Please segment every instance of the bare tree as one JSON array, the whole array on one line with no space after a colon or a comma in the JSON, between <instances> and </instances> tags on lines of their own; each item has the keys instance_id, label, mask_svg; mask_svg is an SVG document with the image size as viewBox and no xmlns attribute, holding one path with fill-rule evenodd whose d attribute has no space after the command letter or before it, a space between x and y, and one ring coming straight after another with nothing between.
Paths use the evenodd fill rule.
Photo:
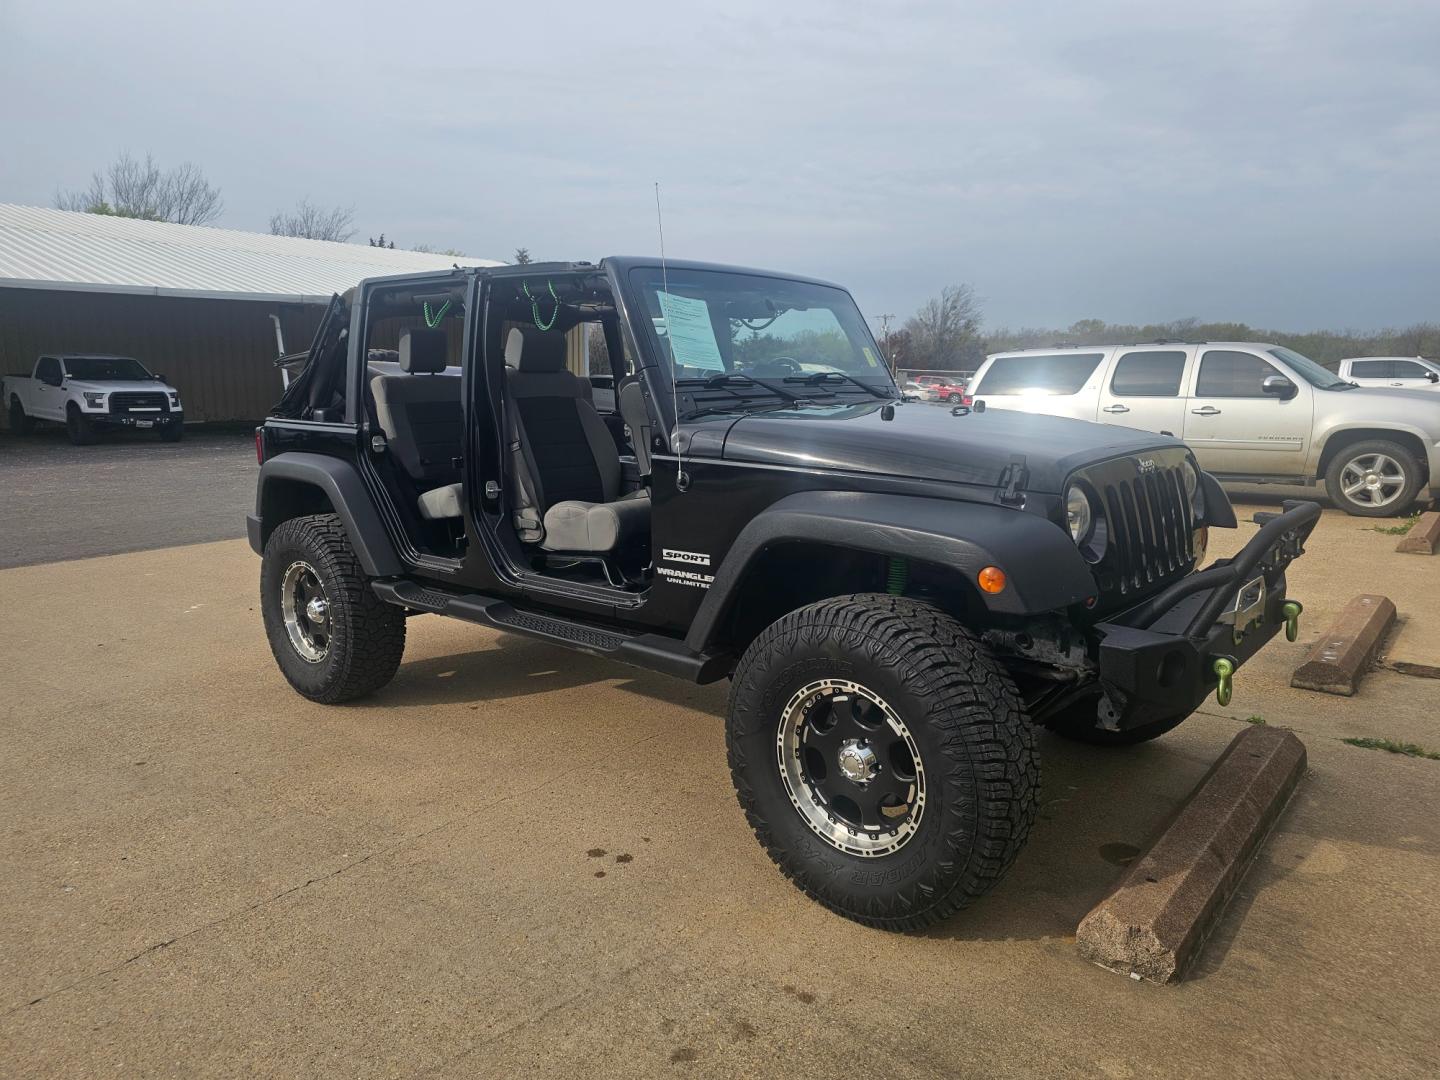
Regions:
<instances>
[{"instance_id":1,"label":"bare tree","mask_svg":"<svg viewBox=\"0 0 1440 1080\"><path fill-rule=\"evenodd\" d=\"M214 221L224 209L220 190L211 185L198 167L188 162L164 172L148 152L143 162L124 153L103 172L94 173L89 189L58 192L54 203L59 209L202 226Z\"/></svg>"},{"instance_id":2,"label":"bare tree","mask_svg":"<svg viewBox=\"0 0 1440 1080\"><path fill-rule=\"evenodd\" d=\"M327 209L312 204L308 198L302 198L291 212L277 211L270 219L269 228L272 235L341 242L346 242L354 235L353 220L355 207L335 207Z\"/></svg>"},{"instance_id":3,"label":"bare tree","mask_svg":"<svg viewBox=\"0 0 1440 1080\"><path fill-rule=\"evenodd\" d=\"M943 370L961 368L975 363L978 356L983 359L983 347L979 335L981 314L979 302L971 286L961 284L945 287L939 296L926 301L905 324L904 329L909 335L910 354L907 366L919 368L926 367Z\"/></svg>"}]
</instances>

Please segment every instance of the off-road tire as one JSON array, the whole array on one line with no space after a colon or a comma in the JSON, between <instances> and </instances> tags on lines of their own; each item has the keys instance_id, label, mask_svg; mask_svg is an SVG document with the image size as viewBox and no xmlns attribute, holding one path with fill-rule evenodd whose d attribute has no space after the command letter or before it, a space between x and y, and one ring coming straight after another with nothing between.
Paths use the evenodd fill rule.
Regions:
<instances>
[{"instance_id":1,"label":"off-road tire","mask_svg":"<svg viewBox=\"0 0 1440 1080\"><path fill-rule=\"evenodd\" d=\"M878 594L861 594L828 599L794 611L765 629L747 649L734 676L727 723L727 748L734 786L751 828L773 861L808 896L835 912L868 926L897 931L920 929L949 917L989 890L1003 876L1025 842L1036 811L1040 773L1033 732L1010 678L966 629L938 609L912 599ZM798 689L825 677L855 681L881 696L903 720L918 745L926 779L926 805L913 835L892 854L861 856L842 851L821 839L789 799L777 757L777 739L785 706Z\"/></svg>"},{"instance_id":2,"label":"off-road tire","mask_svg":"<svg viewBox=\"0 0 1440 1080\"><path fill-rule=\"evenodd\" d=\"M22 404L17 396L11 396L8 413L10 430L17 435L27 435L32 432L34 421L25 412Z\"/></svg>"},{"instance_id":3,"label":"off-road tire","mask_svg":"<svg viewBox=\"0 0 1440 1080\"><path fill-rule=\"evenodd\" d=\"M183 424L171 424L161 429L159 435L161 442L173 443L181 441L184 433Z\"/></svg>"},{"instance_id":4,"label":"off-road tire","mask_svg":"<svg viewBox=\"0 0 1440 1080\"><path fill-rule=\"evenodd\" d=\"M261 571L262 616L268 639L281 671L297 692L313 701L332 705L364 696L387 684L397 672L405 646L405 621L403 609L382 601L372 590L337 515L327 514L293 518L277 526L265 545ZM281 583L288 567L299 560L313 568L329 603L329 643L324 658L314 663L304 659L292 644L282 614Z\"/></svg>"},{"instance_id":5,"label":"off-road tire","mask_svg":"<svg viewBox=\"0 0 1440 1080\"><path fill-rule=\"evenodd\" d=\"M1387 517L1401 515L1412 506L1423 482L1422 467L1411 450L1396 442L1381 439L1363 441L1347 445L1336 454L1327 467L1325 481L1327 493L1336 506L1352 516L1371 517ZM1344 493L1342 475L1345 466L1356 458L1376 454L1385 455L1397 463L1404 474L1405 482L1397 498L1381 506L1374 506L1355 501Z\"/></svg>"},{"instance_id":6,"label":"off-road tire","mask_svg":"<svg viewBox=\"0 0 1440 1080\"><path fill-rule=\"evenodd\" d=\"M67 406L66 415L66 426L67 434L72 445L82 446L94 444L97 440L97 435L93 423L81 413L80 409L73 402Z\"/></svg>"},{"instance_id":7,"label":"off-road tire","mask_svg":"<svg viewBox=\"0 0 1440 1080\"><path fill-rule=\"evenodd\" d=\"M1131 729L1112 731L1099 727L1096 711L1097 698L1086 698L1041 721L1041 726L1059 736L1069 740L1100 747L1118 747L1135 745L1153 740L1171 731L1189 717L1190 713L1183 713Z\"/></svg>"}]
</instances>

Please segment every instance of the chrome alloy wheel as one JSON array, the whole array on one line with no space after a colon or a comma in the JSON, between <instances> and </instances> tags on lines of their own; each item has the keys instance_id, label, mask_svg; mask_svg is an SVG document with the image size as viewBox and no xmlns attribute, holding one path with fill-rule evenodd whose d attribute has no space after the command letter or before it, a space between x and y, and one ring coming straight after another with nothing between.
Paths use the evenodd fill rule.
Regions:
<instances>
[{"instance_id":1,"label":"chrome alloy wheel","mask_svg":"<svg viewBox=\"0 0 1440 1080\"><path fill-rule=\"evenodd\" d=\"M881 698L860 684L848 680L824 679L800 687L785 706L777 734L777 761L788 796L803 820L816 835L837 850L864 857L878 857L898 851L917 831L925 808L925 777L918 745L902 720Z\"/></svg>"},{"instance_id":2,"label":"chrome alloy wheel","mask_svg":"<svg viewBox=\"0 0 1440 1080\"><path fill-rule=\"evenodd\" d=\"M297 560L287 567L280 584L282 619L291 645L300 657L310 663L320 663L327 656L331 632L330 605L317 573L307 562Z\"/></svg>"},{"instance_id":3,"label":"chrome alloy wheel","mask_svg":"<svg viewBox=\"0 0 1440 1080\"><path fill-rule=\"evenodd\" d=\"M1394 502L1405 488L1407 478L1401 465L1393 458L1382 453L1366 453L1353 458L1345 464L1340 473L1340 487L1345 496L1358 504L1373 507L1382 507Z\"/></svg>"}]
</instances>

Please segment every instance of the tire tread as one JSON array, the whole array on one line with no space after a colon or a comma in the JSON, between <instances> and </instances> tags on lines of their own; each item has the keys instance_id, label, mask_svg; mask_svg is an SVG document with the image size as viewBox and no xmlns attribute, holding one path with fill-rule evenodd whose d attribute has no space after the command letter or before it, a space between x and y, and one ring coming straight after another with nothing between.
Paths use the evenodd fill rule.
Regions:
<instances>
[{"instance_id":1,"label":"tire tread","mask_svg":"<svg viewBox=\"0 0 1440 1080\"><path fill-rule=\"evenodd\" d=\"M813 900L862 924L888 930L916 930L946 919L981 896L1003 877L1023 845L1035 818L1039 775L1034 733L1010 679L967 629L939 609L916 599L882 594L857 594L826 599L786 615L762 632L747 650L735 675L726 748L737 796L755 835L782 873ZM758 695L751 683L758 657L786 649L801 635L829 635L839 631L880 662L890 663L921 690L930 707L923 719L938 735L942 751L952 766L968 771L976 781L975 815L971 832L950 822L947 851L963 853L965 858L943 861L938 886L934 875L908 889L877 895L859 912L839 905L826 888L829 876L801 853L784 848L759 804L742 740L745 726L766 722L745 706Z\"/></svg>"},{"instance_id":2,"label":"tire tread","mask_svg":"<svg viewBox=\"0 0 1440 1080\"><path fill-rule=\"evenodd\" d=\"M403 610L376 597L357 558L338 514L319 514L292 518L277 526L266 545L266 557L287 548L306 552L339 589L339 596L330 596L333 633L349 635L335 665L319 688L307 688L290 681L301 694L320 703L335 704L371 694L391 681L399 668L405 647L406 627ZM283 628L267 603L264 607L267 633L275 651L291 648Z\"/></svg>"}]
</instances>

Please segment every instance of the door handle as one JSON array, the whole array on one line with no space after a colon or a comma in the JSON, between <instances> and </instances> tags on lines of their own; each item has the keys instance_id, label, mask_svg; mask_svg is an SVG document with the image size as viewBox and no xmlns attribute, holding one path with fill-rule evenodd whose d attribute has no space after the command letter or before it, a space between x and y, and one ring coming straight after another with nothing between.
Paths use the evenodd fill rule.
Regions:
<instances>
[{"instance_id":1,"label":"door handle","mask_svg":"<svg viewBox=\"0 0 1440 1080\"><path fill-rule=\"evenodd\" d=\"M1116 404L1104 408L1100 411L1107 413L1114 414L1120 414L1127 413L1131 410L1126 406L1122 404Z\"/></svg>"},{"instance_id":2,"label":"door handle","mask_svg":"<svg viewBox=\"0 0 1440 1080\"><path fill-rule=\"evenodd\" d=\"M1193 414L1201 416L1212 416L1221 414L1221 410L1212 406L1208 405L1202 408L1190 410Z\"/></svg>"}]
</instances>

